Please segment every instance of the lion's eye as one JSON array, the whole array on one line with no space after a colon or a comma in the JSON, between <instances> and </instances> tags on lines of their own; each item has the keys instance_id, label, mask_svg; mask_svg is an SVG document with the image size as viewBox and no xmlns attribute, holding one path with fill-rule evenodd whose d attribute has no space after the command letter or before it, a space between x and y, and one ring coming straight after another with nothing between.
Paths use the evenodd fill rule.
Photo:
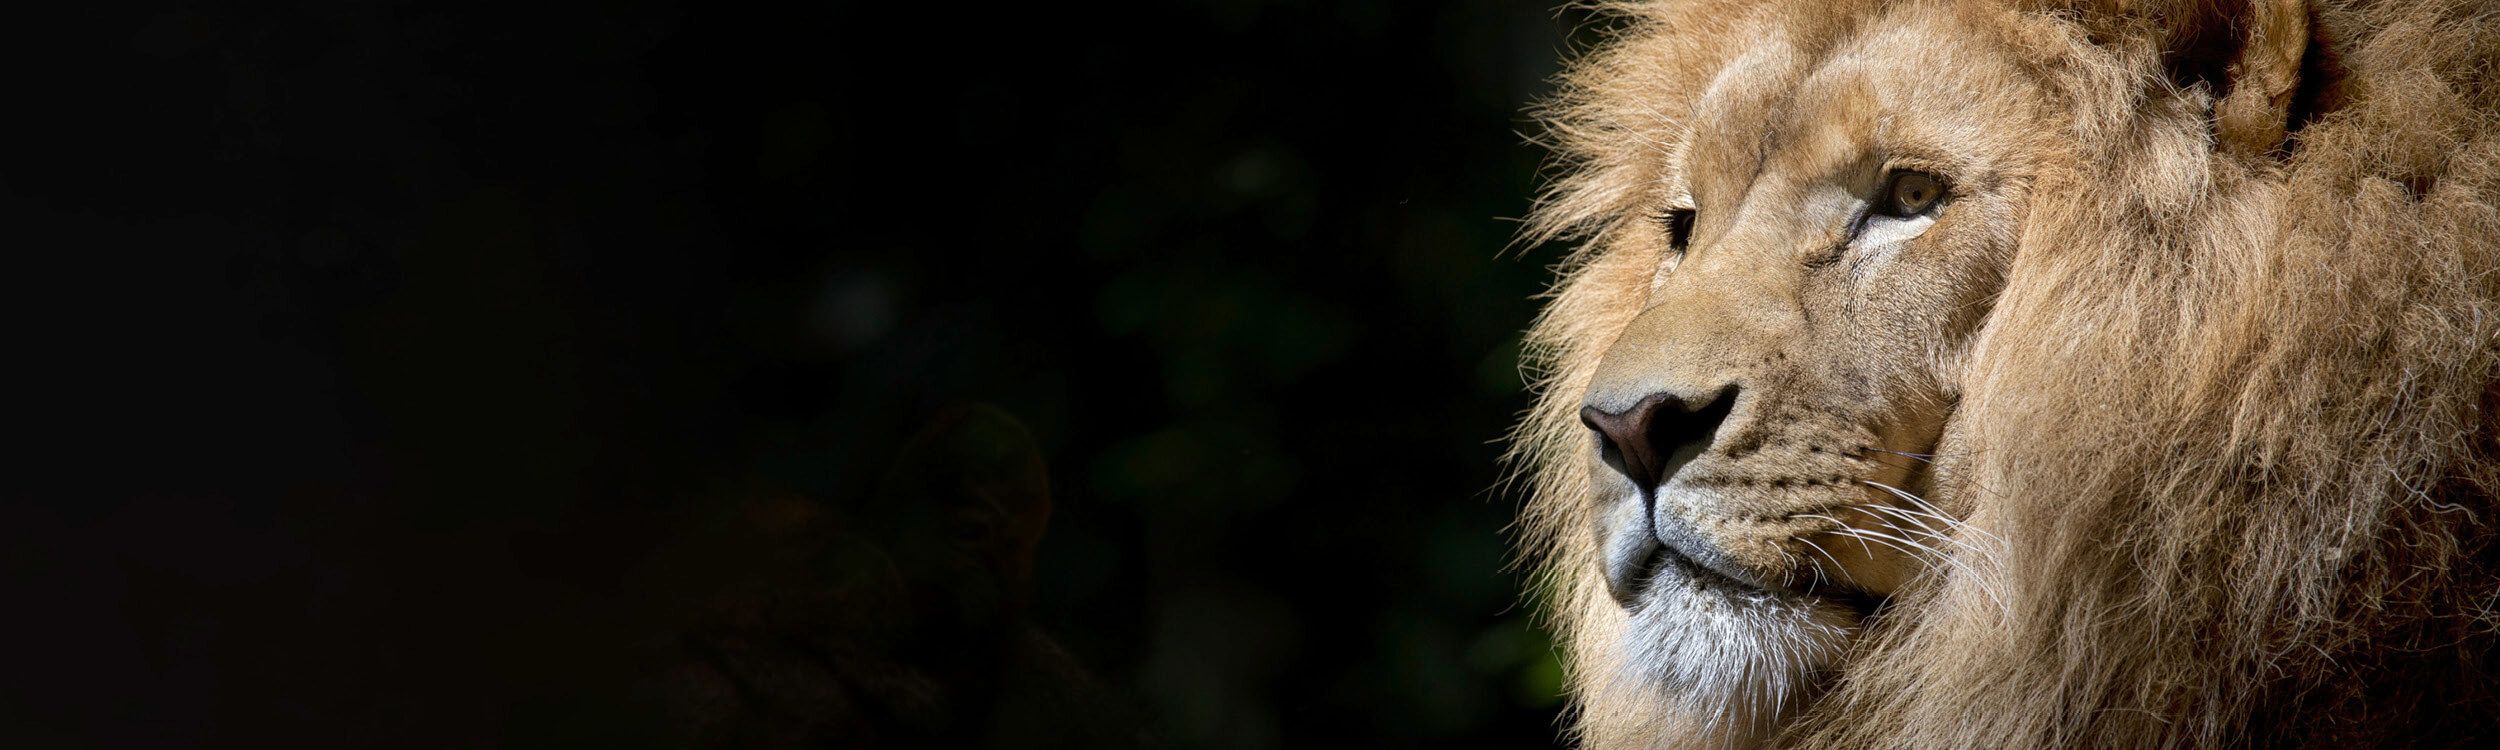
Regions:
<instances>
[{"instance_id":1,"label":"lion's eye","mask_svg":"<svg viewBox=\"0 0 2500 750\"><path fill-rule=\"evenodd\" d=\"M1945 194L1945 187L1941 179L1929 173L1905 170L1893 172L1874 211L1881 215L1897 218L1906 218L1924 213L1935 206Z\"/></svg>"},{"instance_id":2,"label":"lion's eye","mask_svg":"<svg viewBox=\"0 0 2500 750\"><path fill-rule=\"evenodd\" d=\"M1688 245L1697 209L1686 207L1684 208L1671 208L1656 217L1668 232L1671 248L1678 253L1684 252Z\"/></svg>"}]
</instances>

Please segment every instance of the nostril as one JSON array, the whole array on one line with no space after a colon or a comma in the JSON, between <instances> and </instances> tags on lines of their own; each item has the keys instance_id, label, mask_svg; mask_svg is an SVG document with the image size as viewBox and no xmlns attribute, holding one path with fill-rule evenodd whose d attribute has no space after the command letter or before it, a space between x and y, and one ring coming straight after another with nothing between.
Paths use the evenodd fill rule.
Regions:
<instances>
[{"instance_id":1,"label":"nostril","mask_svg":"<svg viewBox=\"0 0 2500 750\"><path fill-rule=\"evenodd\" d=\"M1645 490L1659 485L1708 446L1719 427L1731 413L1739 390L1731 384L1711 394L1707 401L1682 398L1667 392L1652 393L1621 412L1608 412L1593 404L1584 406L1580 413L1582 422L1600 436L1602 459Z\"/></svg>"},{"instance_id":2,"label":"nostril","mask_svg":"<svg viewBox=\"0 0 2500 750\"><path fill-rule=\"evenodd\" d=\"M1600 458L1604 463L1631 478L1644 489L1654 484L1644 479L1649 473L1649 456L1646 450L1645 418L1636 423L1634 415L1643 411L1641 405L1622 414L1610 414L1594 406L1584 406L1580 414L1582 423L1595 433L1599 439Z\"/></svg>"}]
</instances>

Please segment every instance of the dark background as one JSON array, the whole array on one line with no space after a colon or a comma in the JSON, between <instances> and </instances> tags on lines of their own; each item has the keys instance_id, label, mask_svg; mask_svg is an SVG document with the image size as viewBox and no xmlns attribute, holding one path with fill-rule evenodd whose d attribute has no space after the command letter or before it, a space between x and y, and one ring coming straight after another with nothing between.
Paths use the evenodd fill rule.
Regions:
<instances>
[{"instance_id":1,"label":"dark background","mask_svg":"<svg viewBox=\"0 0 2500 750\"><path fill-rule=\"evenodd\" d=\"M1517 349L1555 250L1507 247L1544 157L1519 134L1584 18L1536 2L1229 2L1181 4L619 3L470 7L405 2L73 8L19 22L0 210L21 240L5 251L15 434L0 525L10 657L0 672L0 734L19 747L625 743L649 739L635 669L609 657L654 614L634 575L694 517L758 492L790 492L838 507L870 495L903 440L950 403L988 402L1021 420L1043 451L1056 510L1036 561L1031 618L1174 747L1550 745L1559 724L1558 667L1507 554L1517 495L1499 488L1499 438L1527 399Z\"/></svg>"}]
</instances>

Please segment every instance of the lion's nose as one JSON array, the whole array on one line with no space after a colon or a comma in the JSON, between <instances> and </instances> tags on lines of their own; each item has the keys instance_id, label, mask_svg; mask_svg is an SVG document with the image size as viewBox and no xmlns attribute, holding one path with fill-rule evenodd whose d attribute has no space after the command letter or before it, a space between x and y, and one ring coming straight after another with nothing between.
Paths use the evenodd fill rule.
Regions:
<instances>
[{"instance_id":1,"label":"lion's nose","mask_svg":"<svg viewBox=\"0 0 2500 750\"><path fill-rule=\"evenodd\" d=\"M1686 399L1667 392L1652 393L1622 412L1610 413L1594 405L1583 406L1580 420L1601 438L1601 459L1633 481L1642 490L1654 489L1708 447L1719 426L1728 418L1739 390L1731 384L1705 400Z\"/></svg>"}]
</instances>

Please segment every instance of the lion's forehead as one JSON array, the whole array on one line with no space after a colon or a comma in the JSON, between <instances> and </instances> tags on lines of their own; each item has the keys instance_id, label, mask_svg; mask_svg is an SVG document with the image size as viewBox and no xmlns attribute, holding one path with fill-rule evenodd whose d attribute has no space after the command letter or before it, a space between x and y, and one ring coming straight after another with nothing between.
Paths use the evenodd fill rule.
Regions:
<instances>
[{"instance_id":1,"label":"lion's forehead","mask_svg":"<svg viewBox=\"0 0 2500 750\"><path fill-rule=\"evenodd\" d=\"M1978 21L1945 17L1934 11L1902 11L1818 42L1817 29L1773 24L1730 36L1742 48L1712 73L1681 120L1692 124L1678 136L1660 136L1671 145L1661 187L1667 204L1690 200L1741 201L1769 177L1791 182L1825 180L1860 167L1867 158L1908 153L1951 164L1967 177L1985 171L1991 144L2027 134L2044 98L2038 87L2005 59L2003 44L1970 41L1993 27Z\"/></svg>"}]
</instances>

